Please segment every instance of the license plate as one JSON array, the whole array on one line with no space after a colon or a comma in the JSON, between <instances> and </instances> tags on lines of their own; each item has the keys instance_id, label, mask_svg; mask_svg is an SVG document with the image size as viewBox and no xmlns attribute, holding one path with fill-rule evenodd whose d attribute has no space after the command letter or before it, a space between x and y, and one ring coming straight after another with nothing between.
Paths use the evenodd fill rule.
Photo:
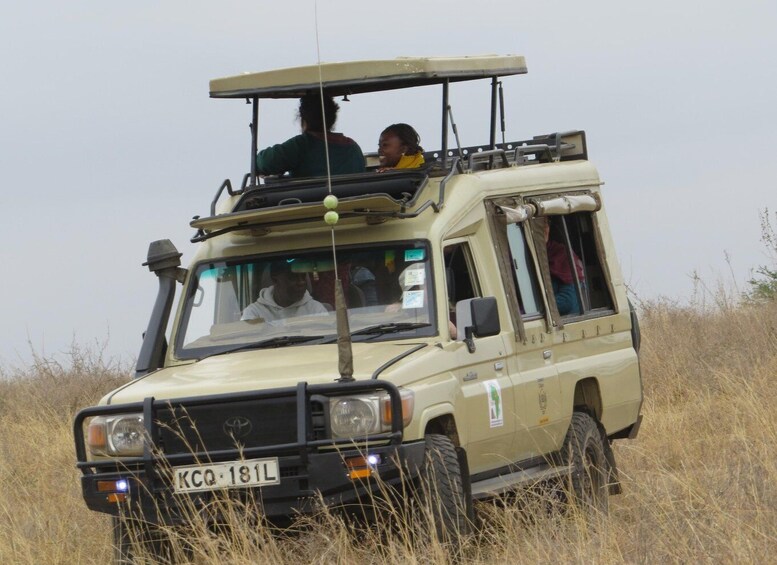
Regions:
<instances>
[{"instance_id":1,"label":"license plate","mask_svg":"<svg viewBox=\"0 0 777 565\"><path fill-rule=\"evenodd\" d=\"M219 464L193 465L176 467L173 469L174 493L185 493L232 488L265 486L280 484L278 458L263 458Z\"/></svg>"}]
</instances>

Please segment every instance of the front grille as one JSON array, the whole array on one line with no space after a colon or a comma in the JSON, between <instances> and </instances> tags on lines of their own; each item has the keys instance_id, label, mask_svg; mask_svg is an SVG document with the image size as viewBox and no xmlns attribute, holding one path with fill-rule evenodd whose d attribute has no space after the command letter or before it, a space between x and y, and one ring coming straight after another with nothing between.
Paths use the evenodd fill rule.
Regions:
<instances>
[{"instance_id":1,"label":"front grille","mask_svg":"<svg viewBox=\"0 0 777 565\"><path fill-rule=\"evenodd\" d=\"M321 400L312 400L310 404L311 424L310 428L311 432L309 440L317 440L326 439L328 437L327 429L328 413L325 408L325 401Z\"/></svg>"},{"instance_id":2,"label":"front grille","mask_svg":"<svg viewBox=\"0 0 777 565\"><path fill-rule=\"evenodd\" d=\"M300 467L296 466L292 466L290 467L281 467L280 472L280 478L292 478L300 476Z\"/></svg>"},{"instance_id":3,"label":"front grille","mask_svg":"<svg viewBox=\"0 0 777 565\"><path fill-rule=\"evenodd\" d=\"M176 406L158 410L157 414L159 447L165 454L195 453L240 448L260 447L280 444L295 443L297 439L296 399L292 397L227 402L218 404L190 406Z\"/></svg>"}]
</instances>

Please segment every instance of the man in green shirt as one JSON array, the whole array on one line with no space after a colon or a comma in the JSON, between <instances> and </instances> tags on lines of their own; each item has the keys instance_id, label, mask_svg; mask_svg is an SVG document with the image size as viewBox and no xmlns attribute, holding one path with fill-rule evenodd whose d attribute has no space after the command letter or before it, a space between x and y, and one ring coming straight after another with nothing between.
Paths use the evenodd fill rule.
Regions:
<instances>
[{"instance_id":1,"label":"man in green shirt","mask_svg":"<svg viewBox=\"0 0 777 565\"><path fill-rule=\"evenodd\" d=\"M258 174L268 175L289 173L290 177L312 177L327 175L325 140L328 145L330 170L332 175L365 172L365 162L363 152L356 142L340 133L335 133L330 130L334 125L339 107L330 96L324 96L323 113L320 94L312 91L300 99L299 113L302 129L302 133L280 144L274 145L259 152L256 158Z\"/></svg>"}]
</instances>

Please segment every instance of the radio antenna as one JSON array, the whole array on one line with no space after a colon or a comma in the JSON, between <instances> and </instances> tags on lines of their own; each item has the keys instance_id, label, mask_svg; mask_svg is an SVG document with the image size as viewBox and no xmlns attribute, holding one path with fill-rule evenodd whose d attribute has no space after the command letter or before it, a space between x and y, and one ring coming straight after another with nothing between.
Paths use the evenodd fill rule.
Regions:
<instances>
[{"instance_id":1,"label":"radio antenna","mask_svg":"<svg viewBox=\"0 0 777 565\"><path fill-rule=\"evenodd\" d=\"M325 151L327 190L328 194L324 200L324 204L328 211L324 214L324 221L331 226L331 243L335 277L335 308L337 324L338 368L340 376L339 382L353 382L353 357L347 309L341 280L339 276L334 228L339 219L339 215L336 210L338 202L332 190L331 173L329 158L328 133L326 123L322 69L320 51L317 0L314 0L315 33L319 82L319 90L324 129L323 135Z\"/></svg>"}]
</instances>

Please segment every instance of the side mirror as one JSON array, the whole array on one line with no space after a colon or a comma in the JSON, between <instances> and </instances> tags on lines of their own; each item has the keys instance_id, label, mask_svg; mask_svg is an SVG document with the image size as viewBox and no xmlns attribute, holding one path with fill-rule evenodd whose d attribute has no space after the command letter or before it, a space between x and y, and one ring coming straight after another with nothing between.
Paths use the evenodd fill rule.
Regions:
<instances>
[{"instance_id":1,"label":"side mirror","mask_svg":"<svg viewBox=\"0 0 777 565\"><path fill-rule=\"evenodd\" d=\"M467 299L456 303L456 321L459 328L457 338L465 341L471 353L475 351L474 337L485 337L499 334L501 330L497 304L495 297Z\"/></svg>"}]
</instances>

